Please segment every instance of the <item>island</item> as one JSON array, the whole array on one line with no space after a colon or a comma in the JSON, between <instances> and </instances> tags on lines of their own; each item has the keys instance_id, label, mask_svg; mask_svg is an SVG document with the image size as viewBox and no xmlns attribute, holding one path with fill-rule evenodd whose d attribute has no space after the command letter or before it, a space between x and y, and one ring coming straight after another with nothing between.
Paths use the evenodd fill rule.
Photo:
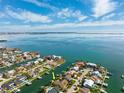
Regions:
<instances>
[{"instance_id":1,"label":"island","mask_svg":"<svg viewBox=\"0 0 124 93\"><path fill-rule=\"evenodd\" d=\"M0 43L5 42L7 42L7 40L1 40L0 38Z\"/></svg>"},{"instance_id":2,"label":"island","mask_svg":"<svg viewBox=\"0 0 124 93\"><path fill-rule=\"evenodd\" d=\"M14 92L15 93L21 91L20 88L24 86L25 85L31 85L33 80L38 79L42 79L42 75L46 74L50 74L49 73L50 70L54 70L55 68L59 66L65 62L65 59L64 58L60 56L52 55L45 56L41 58L39 54L36 53L38 52L25 52L27 53L23 53L29 56L23 60L27 60L27 58L31 58L30 59L37 57L37 59L33 61L31 60L24 64L21 64L21 66L18 66L10 70L6 70L0 73L0 93L10 93ZM21 54L19 49L17 49L12 50L14 49L10 50L12 54L10 55L13 56L13 50L16 56L15 51L17 51L16 53L22 56L19 57L23 58L22 55L22 51ZM8 53L8 49L4 49L7 50ZM21 60L17 61L20 62L20 61ZM5 51L4 53L6 53ZM33 56L30 56L31 55Z\"/></svg>"},{"instance_id":3,"label":"island","mask_svg":"<svg viewBox=\"0 0 124 93\"><path fill-rule=\"evenodd\" d=\"M105 89L108 85L109 84L105 83L106 79L109 79L110 74L104 66L103 68L103 66L88 62L86 62L78 60L78 61L75 62L77 63L72 64L71 67L68 68L66 72L65 70L64 73L59 75L55 75L53 71L53 79L49 85L45 86L41 86L41 93L107 93Z\"/></svg>"}]
</instances>

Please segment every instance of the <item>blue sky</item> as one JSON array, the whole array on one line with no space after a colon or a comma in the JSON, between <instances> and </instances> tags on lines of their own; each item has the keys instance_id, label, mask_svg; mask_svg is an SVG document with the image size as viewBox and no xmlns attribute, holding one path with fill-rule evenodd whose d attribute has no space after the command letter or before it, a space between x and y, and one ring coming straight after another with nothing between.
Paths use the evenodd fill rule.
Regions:
<instances>
[{"instance_id":1,"label":"blue sky","mask_svg":"<svg viewBox=\"0 0 124 93\"><path fill-rule=\"evenodd\" d=\"M124 31L124 1L122 0L0 0L0 30L1 32L16 31L62 31L106 31L106 32L110 31L114 31L118 32L120 31Z\"/></svg>"}]
</instances>

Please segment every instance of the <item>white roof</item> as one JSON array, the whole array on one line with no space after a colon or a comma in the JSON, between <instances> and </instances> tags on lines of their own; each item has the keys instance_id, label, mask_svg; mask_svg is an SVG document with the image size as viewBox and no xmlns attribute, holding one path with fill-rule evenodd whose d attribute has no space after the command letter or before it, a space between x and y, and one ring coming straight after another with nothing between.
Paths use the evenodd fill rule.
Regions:
<instances>
[{"instance_id":1,"label":"white roof","mask_svg":"<svg viewBox=\"0 0 124 93\"><path fill-rule=\"evenodd\" d=\"M38 57L38 61L43 61L45 59L39 58Z\"/></svg>"},{"instance_id":2,"label":"white roof","mask_svg":"<svg viewBox=\"0 0 124 93\"><path fill-rule=\"evenodd\" d=\"M35 64L39 63L39 61L35 60L37 61L34 61Z\"/></svg>"},{"instance_id":3,"label":"white roof","mask_svg":"<svg viewBox=\"0 0 124 93\"><path fill-rule=\"evenodd\" d=\"M101 73L98 71L93 71L92 74L97 76L101 77Z\"/></svg>"},{"instance_id":4,"label":"white roof","mask_svg":"<svg viewBox=\"0 0 124 93\"><path fill-rule=\"evenodd\" d=\"M86 63L87 65L92 66L98 66L94 63Z\"/></svg>"},{"instance_id":5,"label":"white roof","mask_svg":"<svg viewBox=\"0 0 124 93\"><path fill-rule=\"evenodd\" d=\"M88 79L90 80L86 79L83 85L87 87L87 86L92 87L94 83L94 81L90 79Z\"/></svg>"},{"instance_id":6,"label":"white roof","mask_svg":"<svg viewBox=\"0 0 124 93\"><path fill-rule=\"evenodd\" d=\"M79 67L78 66L74 66L73 69L77 71L78 69L79 71Z\"/></svg>"},{"instance_id":7,"label":"white roof","mask_svg":"<svg viewBox=\"0 0 124 93\"><path fill-rule=\"evenodd\" d=\"M39 58L40 56L40 54L36 56Z\"/></svg>"},{"instance_id":8,"label":"white roof","mask_svg":"<svg viewBox=\"0 0 124 93\"><path fill-rule=\"evenodd\" d=\"M100 74L100 72L98 71L94 71L91 73L96 74Z\"/></svg>"},{"instance_id":9,"label":"white roof","mask_svg":"<svg viewBox=\"0 0 124 93\"><path fill-rule=\"evenodd\" d=\"M8 73L14 73L15 71L16 70L12 70L8 71Z\"/></svg>"},{"instance_id":10,"label":"white roof","mask_svg":"<svg viewBox=\"0 0 124 93\"><path fill-rule=\"evenodd\" d=\"M61 56L59 56L53 55L54 58L58 58L61 59Z\"/></svg>"}]
</instances>

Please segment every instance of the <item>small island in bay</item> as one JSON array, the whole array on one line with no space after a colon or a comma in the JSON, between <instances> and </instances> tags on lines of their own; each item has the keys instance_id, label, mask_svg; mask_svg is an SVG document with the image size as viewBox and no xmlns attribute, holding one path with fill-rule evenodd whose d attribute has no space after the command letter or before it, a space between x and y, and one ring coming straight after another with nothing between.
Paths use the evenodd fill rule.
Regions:
<instances>
[{"instance_id":1,"label":"small island in bay","mask_svg":"<svg viewBox=\"0 0 124 93\"><path fill-rule=\"evenodd\" d=\"M7 40L0 40L0 44L2 42L7 42Z\"/></svg>"}]
</instances>

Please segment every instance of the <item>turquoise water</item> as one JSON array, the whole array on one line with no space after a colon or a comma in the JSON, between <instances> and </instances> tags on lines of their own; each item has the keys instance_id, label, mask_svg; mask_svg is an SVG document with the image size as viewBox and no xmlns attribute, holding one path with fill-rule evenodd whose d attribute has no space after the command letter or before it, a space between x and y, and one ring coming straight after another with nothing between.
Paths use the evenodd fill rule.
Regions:
<instances>
[{"instance_id":1,"label":"turquoise water","mask_svg":"<svg viewBox=\"0 0 124 93\"><path fill-rule=\"evenodd\" d=\"M96 63L100 64L108 68L111 73L112 71L113 75L108 83L109 83L108 92L109 93L121 93L120 88L121 90L122 85L124 85L122 80L120 78L121 74L123 74L124 72L124 36L108 35L89 35L69 34L46 34L44 35L16 35L6 36L7 39L8 37L8 42L1 44L1 46L8 47L15 47L20 48L25 51L39 51L42 56L52 54L59 55L63 56L66 60L66 63L64 64L60 67L55 70L56 75L58 73L59 73L72 63L77 59L82 59ZM43 85L47 84L52 77L51 78L51 74L49 75L44 75L42 80L35 80L31 86L25 86L21 89L21 93L37 93L39 90L41 85Z\"/></svg>"}]
</instances>

